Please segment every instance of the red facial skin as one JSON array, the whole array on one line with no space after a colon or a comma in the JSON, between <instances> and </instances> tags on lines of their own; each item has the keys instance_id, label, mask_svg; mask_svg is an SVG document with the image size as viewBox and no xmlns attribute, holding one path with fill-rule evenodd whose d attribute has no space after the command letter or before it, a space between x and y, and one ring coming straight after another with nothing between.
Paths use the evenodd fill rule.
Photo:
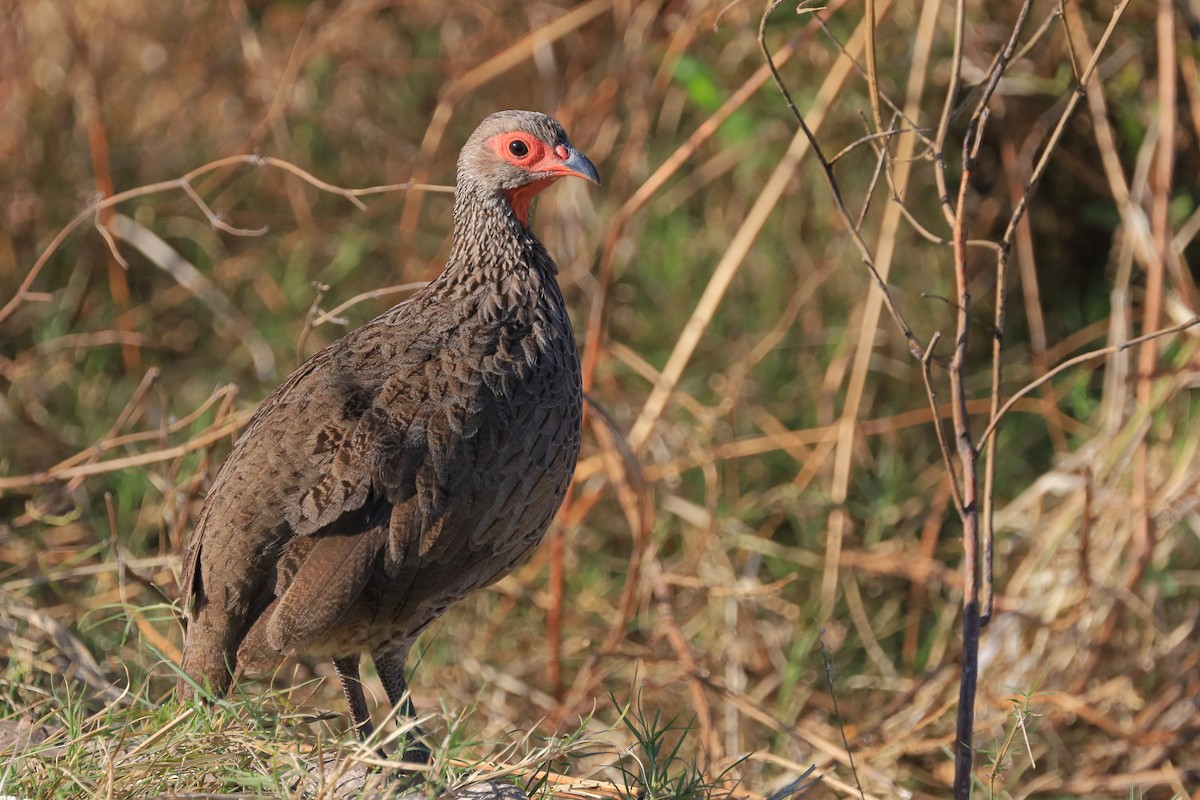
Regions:
<instances>
[{"instance_id":1,"label":"red facial skin","mask_svg":"<svg viewBox=\"0 0 1200 800\"><path fill-rule=\"evenodd\" d=\"M587 177L562 163L570 156L567 148L560 144L551 149L536 137L523 132L513 132L492 137L486 143L489 148L505 161L515 166L533 173L550 173L549 177L540 179L511 190L506 191L506 195L518 219L523 225L528 226L530 209L533 198L560 177L570 176ZM521 141L527 149L525 156L517 156L509 149L512 141Z\"/></svg>"}]
</instances>

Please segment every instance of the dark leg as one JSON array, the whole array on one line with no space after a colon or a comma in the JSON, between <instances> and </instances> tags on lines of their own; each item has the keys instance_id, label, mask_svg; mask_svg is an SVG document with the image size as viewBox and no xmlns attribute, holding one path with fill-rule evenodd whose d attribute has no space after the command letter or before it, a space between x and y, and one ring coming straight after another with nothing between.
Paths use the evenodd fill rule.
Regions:
<instances>
[{"instance_id":1,"label":"dark leg","mask_svg":"<svg viewBox=\"0 0 1200 800\"><path fill-rule=\"evenodd\" d=\"M340 681L349 710L355 734L359 739L365 741L371 736L373 729L360 678L359 667L360 655L333 659L333 664Z\"/></svg>"},{"instance_id":2,"label":"dark leg","mask_svg":"<svg viewBox=\"0 0 1200 800\"><path fill-rule=\"evenodd\" d=\"M407 653L407 649L401 651L384 654L378 653L372 655L376 669L390 702L399 715L412 720L415 716L415 711L407 685L405 673L405 665ZM430 759L430 750L417 738L423 735L418 726L414 727L406 737L403 757L405 761L427 764Z\"/></svg>"}]
</instances>

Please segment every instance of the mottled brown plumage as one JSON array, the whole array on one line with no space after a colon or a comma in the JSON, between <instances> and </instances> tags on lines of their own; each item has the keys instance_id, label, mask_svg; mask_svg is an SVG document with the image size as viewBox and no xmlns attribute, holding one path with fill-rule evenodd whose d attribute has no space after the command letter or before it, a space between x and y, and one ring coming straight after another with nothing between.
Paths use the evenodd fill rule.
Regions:
<instances>
[{"instance_id":1,"label":"mottled brown plumage","mask_svg":"<svg viewBox=\"0 0 1200 800\"><path fill-rule=\"evenodd\" d=\"M182 572L182 601L188 621L182 668L190 679L220 694L243 672L271 669L286 655L303 654L330 657L339 673L357 733L368 735L371 722L357 675L360 653L370 653L393 705L404 698L406 653L420 632L457 600L505 575L536 546L564 497L579 451L582 399L577 351L551 257L528 227L529 201L557 177L575 175L599 182L593 165L569 144L561 126L547 115L504 111L486 119L469 139L459 158L451 254L441 275L417 294L308 359L261 404L214 481L191 537ZM180 678L179 692L190 695L190 681Z\"/></svg>"}]
</instances>

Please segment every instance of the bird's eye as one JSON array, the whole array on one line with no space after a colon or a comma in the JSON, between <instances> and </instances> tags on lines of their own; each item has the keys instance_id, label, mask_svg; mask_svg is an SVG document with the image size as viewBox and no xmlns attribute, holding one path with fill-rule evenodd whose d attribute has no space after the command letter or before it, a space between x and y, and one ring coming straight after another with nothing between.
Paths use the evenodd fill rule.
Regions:
<instances>
[{"instance_id":1,"label":"bird's eye","mask_svg":"<svg viewBox=\"0 0 1200 800\"><path fill-rule=\"evenodd\" d=\"M513 139L508 145L508 149L511 154L518 158L523 158L529 154L529 147L525 142L519 139Z\"/></svg>"}]
</instances>

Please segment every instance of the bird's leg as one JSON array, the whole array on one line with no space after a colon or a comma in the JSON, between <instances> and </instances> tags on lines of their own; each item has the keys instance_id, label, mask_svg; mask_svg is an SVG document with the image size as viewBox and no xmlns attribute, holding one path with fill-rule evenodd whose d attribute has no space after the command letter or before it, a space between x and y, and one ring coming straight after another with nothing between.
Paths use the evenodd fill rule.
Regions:
<instances>
[{"instance_id":1,"label":"bird's leg","mask_svg":"<svg viewBox=\"0 0 1200 800\"><path fill-rule=\"evenodd\" d=\"M405 665L407 653L407 648L399 653L373 654L376 670L390 702L400 715L412 721L415 717L415 711L407 685L405 673ZM405 737L405 745L403 749L403 760L418 763L428 763L431 755L429 750L419 738L423 735L419 727L414 724Z\"/></svg>"},{"instance_id":2,"label":"bird's leg","mask_svg":"<svg viewBox=\"0 0 1200 800\"><path fill-rule=\"evenodd\" d=\"M360 740L365 741L371 736L373 729L360 678L359 668L360 656L356 655L333 659L333 664L340 681L349 710L355 734Z\"/></svg>"}]
</instances>

